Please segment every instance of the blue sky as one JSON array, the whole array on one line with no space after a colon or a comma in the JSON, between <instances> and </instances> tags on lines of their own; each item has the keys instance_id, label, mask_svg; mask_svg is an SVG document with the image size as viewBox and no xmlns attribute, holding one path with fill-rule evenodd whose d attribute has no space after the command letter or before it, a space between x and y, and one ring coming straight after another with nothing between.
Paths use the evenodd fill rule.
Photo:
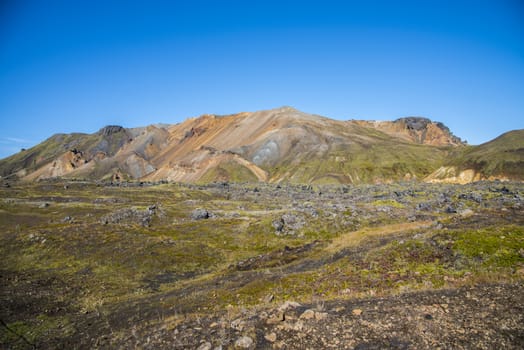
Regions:
<instances>
[{"instance_id":1,"label":"blue sky","mask_svg":"<svg viewBox=\"0 0 524 350\"><path fill-rule=\"evenodd\" d=\"M391 120L404 116L419 115L443 122L458 136L473 144L483 143L509 130L524 128L524 6L520 0L466 1L270 1L136 1L2 0L0 7L0 158L32 146L58 132L94 132L108 123L129 127L142 126L154 123L174 123L206 113L224 114L274 108L284 105L338 119L366 119Z\"/></svg>"}]
</instances>

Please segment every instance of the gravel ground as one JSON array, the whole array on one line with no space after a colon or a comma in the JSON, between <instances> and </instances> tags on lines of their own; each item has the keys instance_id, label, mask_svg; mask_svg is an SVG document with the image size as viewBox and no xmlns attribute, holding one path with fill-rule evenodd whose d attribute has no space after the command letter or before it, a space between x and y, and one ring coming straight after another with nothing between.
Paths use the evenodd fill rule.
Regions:
<instances>
[{"instance_id":1,"label":"gravel ground","mask_svg":"<svg viewBox=\"0 0 524 350\"><path fill-rule=\"evenodd\" d=\"M122 348L169 348L220 349L237 348L260 349L369 349L520 349L524 348L524 296L522 283L510 284L469 286L458 289L417 292L388 297L333 301L307 305L290 302L268 309L246 310L240 315L234 316L226 314L182 321L173 330L158 326L147 327L127 338L98 345Z\"/></svg>"}]
</instances>

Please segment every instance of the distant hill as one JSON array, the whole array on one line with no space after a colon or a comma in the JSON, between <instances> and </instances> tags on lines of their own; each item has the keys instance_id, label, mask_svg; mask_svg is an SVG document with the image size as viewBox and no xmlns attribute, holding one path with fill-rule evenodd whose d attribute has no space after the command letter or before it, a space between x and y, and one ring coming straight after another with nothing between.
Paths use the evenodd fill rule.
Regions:
<instances>
[{"instance_id":1,"label":"distant hill","mask_svg":"<svg viewBox=\"0 0 524 350\"><path fill-rule=\"evenodd\" d=\"M521 181L524 180L524 129L507 132L491 141L478 146L470 146L457 150L453 156L448 159L443 166L427 177L426 181L437 182L449 182L464 183L486 179L517 180Z\"/></svg>"},{"instance_id":2,"label":"distant hill","mask_svg":"<svg viewBox=\"0 0 524 350\"><path fill-rule=\"evenodd\" d=\"M118 126L107 126L93 134L57 134L38 145L0 161L0 177L33 180L57 177L85 179L200 182L227 181L243 182L249 181L309 183L361 183L384 182L425 178L429 181L452 181L452 168L459 173L474 165L475 179L487 177L522 179L523 145L518 149L511 148L522 141L522 130L509 133L491 142L477 147L467 146L444 125L422 117L408 117L390 121L335 120L302 112L290 107L283 107L276 109L223 116L205 115L173 125L159 125L128 129ZM494 164L492 157L505 161Z\"/></svg>"}]
</instances>

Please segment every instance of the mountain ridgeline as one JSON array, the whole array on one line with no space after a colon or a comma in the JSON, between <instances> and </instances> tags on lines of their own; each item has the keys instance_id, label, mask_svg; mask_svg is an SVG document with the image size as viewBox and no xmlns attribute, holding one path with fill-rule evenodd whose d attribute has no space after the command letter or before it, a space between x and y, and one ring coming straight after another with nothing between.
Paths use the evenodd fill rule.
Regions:
<instances>
[{"instance_id":1,"label":"mountain ridgeline","mask_svg":"<svg viewBox=\"0 0 524 350\"><path fill-rule=\"evenodd\" d=\"M511 131L492 141L479 146L468 146L450 132L444 124L420 117L401 118L394 121L367 121L357 120L341 121L305 113L289 107L223 116L205 115L173 125L154 125L130 129L119 126L107 126L93 134L57 134L37 145L0 161L0 176L4 179L17 179L28 181L60 177L78 179L123 181L128 180L153 181L163 180L199 183L218 181L244 182L249 181L305 183L377 183L415 179L433 182L456 182L463 183L487 179L524 180L524 130Z\"/></svg>"}]
</instances>

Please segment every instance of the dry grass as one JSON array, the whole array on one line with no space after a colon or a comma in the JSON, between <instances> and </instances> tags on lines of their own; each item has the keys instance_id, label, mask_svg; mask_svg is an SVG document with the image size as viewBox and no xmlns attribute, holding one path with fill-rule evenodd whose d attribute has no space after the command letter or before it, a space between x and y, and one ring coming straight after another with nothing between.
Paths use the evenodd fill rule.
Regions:
<instances>
[{"instance_id":1,"label":"dry grass","mask_svg":"<svg viewBox=\"0 0 524 350\"><path fill-rule=\"evenodd\" d=\"M332 241L325 249L326 252L331 254L336 253L345 248L358 246L365 239L372 238L376 238L403 233L416 230L423 230L432 226L432 221L418 221L414 222L392 224L376 227L370 227L355 231L342 234L332 240Z\"/></svg>"}]
</instances>

